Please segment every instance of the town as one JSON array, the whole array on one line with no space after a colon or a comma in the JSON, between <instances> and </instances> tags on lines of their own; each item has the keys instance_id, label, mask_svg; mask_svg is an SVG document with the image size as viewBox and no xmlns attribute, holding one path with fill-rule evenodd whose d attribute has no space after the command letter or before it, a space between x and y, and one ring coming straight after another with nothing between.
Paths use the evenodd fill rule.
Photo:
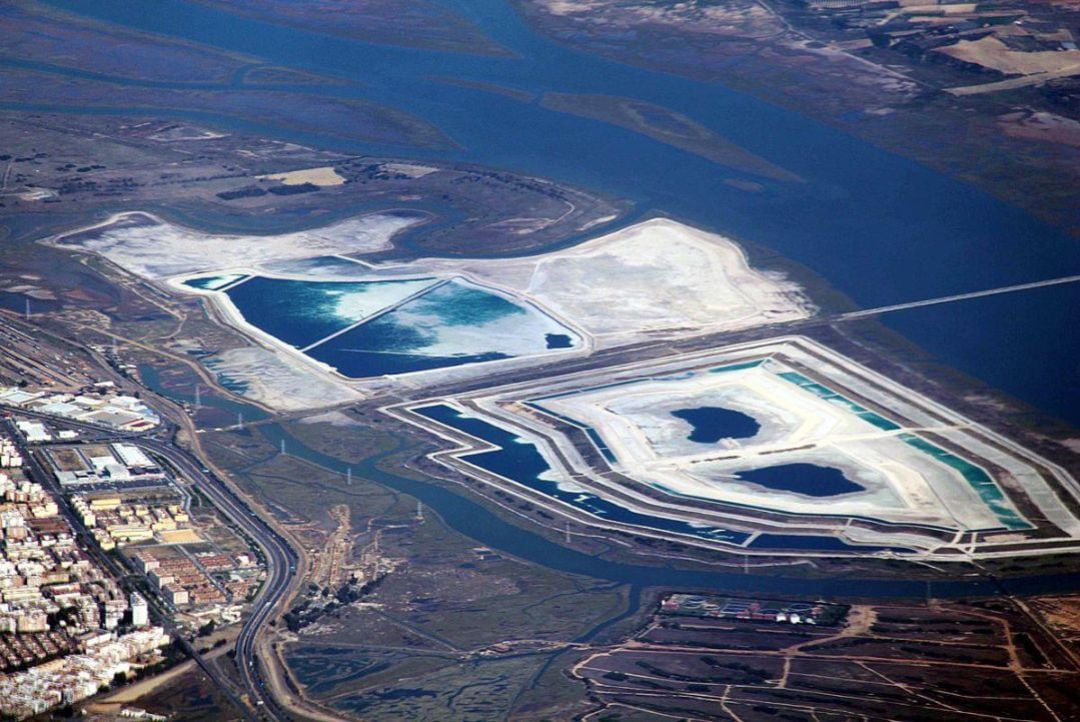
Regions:
<instances>
[{"instance_id":1,"label":"town","mask_svg":"<svg viewBox=\"0 0 1080 722\"><path fill-rule=\"evenodd\" d=\"M0 696L4 715L18 720L83 700L113 686L168 665L176 641L193 639L211 629L235 625L266 576L260 554L204 496L193 493L190 482L136 441L139 436L160 426L160 417L139 399L119 393L112 382L98 382L68 393L17 385L0 389L0 535Z\"/></svg>"}]
</instances>

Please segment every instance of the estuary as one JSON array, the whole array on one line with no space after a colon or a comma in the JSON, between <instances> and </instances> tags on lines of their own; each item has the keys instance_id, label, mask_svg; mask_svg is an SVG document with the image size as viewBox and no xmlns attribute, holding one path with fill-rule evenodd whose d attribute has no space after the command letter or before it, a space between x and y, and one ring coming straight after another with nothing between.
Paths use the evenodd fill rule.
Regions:
<instances>
[{"instance_id":1,"label":"estuary","mask_svg":"<svg viewBox=\"0 0 1080 722\"><path fill-rule=\"evenodd\" d=\"M321 87L311 93L376 101L411 113L439 127L455 143L452 148L424 151L425 156L511 169L585 186L634 201L639 216L657 210L776 251L814 271L861 306L873 306L1048 278L1080 270L1080 254L1074 239L981 192L801 116L724 87L618 64L547 41L530 31L506 4L490 0L440 2L470 18L487 36L510 52L507 56L481 56L394 47L328 37L167 0L150 6L107 0L91 6L59 0L50 4L139 28L202 42L360 81L356 84ZM992 298L886 316L885 322L947 363L1047 412L1075 422L1080 420L1080 385L1075 382L1080 340L1068 330L1068 309L1080 303L1080 290L1074 285L1027 292L1016 298ZM803 182L762 178L613 124L537 106L534 99L547 92L628 97L669 109L799 177ZM412 149L350 140L347 127L331 138L222 116L203 119L221 127L258 132L298 142L314 142L352 152L413 156ZM754 181L762 190L752 193L728 181ZM87 112L83 107L53 107L52 111Z\"/></svg>"}]
</instances>

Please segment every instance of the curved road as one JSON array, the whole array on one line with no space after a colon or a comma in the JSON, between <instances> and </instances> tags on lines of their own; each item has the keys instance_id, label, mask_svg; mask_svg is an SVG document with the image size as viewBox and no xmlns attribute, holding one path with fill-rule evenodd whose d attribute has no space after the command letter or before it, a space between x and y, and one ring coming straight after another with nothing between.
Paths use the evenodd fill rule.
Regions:
<instances>
[{"instance_id":1,"label":"curved road","mask_svg":"<svg viewBox=\"0 0 1080 722\"><path fill-rule=\"evenodd\" d=\"M256 542L263 551L266 564L266 579L237 638L235 661L243 684L260 717L281 720L292 718L287 711L276 702L267 687L267 683L257 655L257 641L261 627L271 619L279 602L285 598L297 570L298 555L286 539L279 533L226 483L196 460L187 452L164 442L146 439L139 443L165 460L189 480L203 493L232 521Z\"/></svg>"},{"instance_id":2,"label":"curved road","mask_svg":"<svg viewBox=\"0 0 1080 722\"><path fill-rule=\"evenodd\" d=\"M275 699L267 687L267 682L257 656L257 639L262 626L274 615L277 604L285 598L297 571L298 555L288 541L278 532L233 489L189 452L152 436L118 432L71 419L5 406L10 411L20 416L50 421L91 434L96 438L108 436L110 440L134 442L165 461L181 476L188 479L231 521L253 540L261 549L265 559L266 579L237 638L235 661L251 704L260 719L287 720L293 717ZM151 433L171 437L176 426L163 418L163 423Z\"/></svg>"}]
</instances>

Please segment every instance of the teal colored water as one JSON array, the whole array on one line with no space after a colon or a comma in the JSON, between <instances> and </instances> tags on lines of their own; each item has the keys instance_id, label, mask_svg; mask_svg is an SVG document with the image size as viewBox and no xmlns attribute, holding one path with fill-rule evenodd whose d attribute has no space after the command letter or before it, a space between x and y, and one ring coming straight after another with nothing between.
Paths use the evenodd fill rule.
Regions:
<instances>
[{"instance_id":1,"label":"teal colored water","mask_svg":"<svg viewBox=\"0 0 1080 722\"><path fill-rule=\"evenodd\" d=\"M984 470L914 434L905 433L899 436L904 442L932 456L939 461L957 470L978 493L983 502L992 509L1005 528L1012 530L1030 529L1031 525L1018 515L1008 502L1006 497L1000 488Z\"/></svg>"},{"instance_id":2,"label":"teal colored water","mask_svg":"<svg viewBox=\"0 0 1080 722\"><path fill-rule=\"evenodd\" d=\"M481 326L507 317L526 316L526 309L498 295L471 285L456 281L438 287L418 298L412 303L402 306L399 310L402 315L412 313L431 318L439 324L446 326Z\"/></svg>"},{"instance_id":3,"label":"teal colored water","mask_svg":"<svg viewBox=\"0 0 1080 722\"><path fill-rule=\"evenodd\" d=\"M431 286L436 280L347 282L295 280L254 276L241 283L228 287L225 293L248 323L296 348L303 348L356 323L383 308L386 303Z\"/></svg>"},{"instance_id":4,"label":"teal colored water","mask_svg":"<svg viewBox=\"0 0 1080 722\"><path fill-rule=\"evenodd\" d=\"M233 283L245 277L239 275L231 274L221 276L215 275L198 277L186 280L183 284L196 289L205 290L217 290L231 283Z\"/></svg>"},{"instance_id":5,"label":"teal colored water","mask_svg":"<svg viewBox=\"0 0 1080 722\"><path fill-rule=\"evenodd\" d=\"M185 285L204 290L221 289L247 323L333 367L344 375L355 378L408 372L577 347L582 339L534 307L519 304L465 280L426 278L380 281L317 281L257 276L214 276L190 278Z\"/></svg>"},{"instance_id":6,"label":"teal colored water","mask_svg":"<svg viewBox=\"0 0 1080 722\"><path fill-rule=\"evenodd\" d=\"M790 371L777 373L778 376L831 403L842 407L867 422L880 429L887 431L898 431L901 427L897 424L876 413L871 411L822 385L797 372Z\"/></svg>"},{"instance_id":7,"label":"teal colored water","mask_svg":"<svg viewBox=\"0 0 1080 722\"><path fill-rule=\"evenodd\" d=\"M1007 529L1026 529L1030 527L1008 503L1005 495L985 471L925 440L914 434L906 433L899 437L913 447L958 470ZM871 411L797 372L780 372L778 376L829 402L842 406L869 423L886 431L900 430L900 426Z\"/></svg>"},{"instance_id":8,"label":"teal colored water","mask_svg":"<svg viewBox=\"0 0 1080 722\"><path fill-rule=\"evenodd\" d=\"M433 369L545 352L552 348L550 337L556 335L567 338L567 344L554 348L568 348L580 345L580 338L533 306L517 303L460 278L434 286L408 301L389 308L382 314L308 351L311 356L334 367L342 374L355 378Z\"/></svg>"},{"instance_id":9,"label":"teal colored water","mask_svg":"<svg viewBox=\"0 0 1080 722\"><path fill-rule=\"evenodd\" d=\"M453 529L495 550L564 573L647 587L671 586L690 589L781 593L801 598L810 597L850 596L853 589L862 597L948 598L966 596L988 596L1004 592L1019 595L1047 594L1074 590L1080 587L1080 574L1045 575L1022 578L1005 577L991 580L984 577L965 577L936 582L919 579L881 578L853 576L810 578L778 568L775 574L745 574L740 572L698 571L656 565L619 563L558 544L517 524L505 520L480 503L443 485L417 480L388 471L385 458L401 451L396 447L358 462L345 462L311 448L276 424L259 426L258 432L275 448L284 440L291 454L344 476L348 467L354 474L420 500ZM785 543L771 544L767 538L762 546L789 547ZM813 537L800 537L791 544Z\"/></svg>"},{"instance_id":10,"label":"teal colored water","mask_svg":"<svg viewBox=\"0 0 1080 722\"><path fill-rule=\"evenodd\" d=\"M764 361L758 360L755 361L745 362L720 366L709 369L708 373L722 373L755 368L761 365Z\"/></svg>"},{"instance_id":11,"label":"teal colored water","mask_svg":"<svg viewBox=\"0 0 1080 722\"><path fill-rule=\"evenodd\" d=\"M856 587L860 596L877 597L946 598L968 596L987 596L1004 591L1011 594L1028 595L1069 592L1080 588L1080 575L1060 574L990 580L976 577L937 582L918 580L844 577L811 579L798 576L764 575L678 569L670 567L618 563L557 544L536 533L501 518L489 509L466 496L439 485L395 474L387 470L382 461L401 450L395 447L357 462L346 462L311 448L276 423L259 426L257 432L275 449L283 441L288 445L289 453L310 463L342 475L348 470L395 491L420 500L454 530L493 549L566 574L575 574L637 586L664 586L731 591L740 590L823 597L849 594ZM178 401L192 402L194 397L161 388L152 367L140 368L140 374L153 389ZM243 413L246 419L264 419L267 414L257 407L221 399L226 410Z\"/></svg>"}]
</instances>

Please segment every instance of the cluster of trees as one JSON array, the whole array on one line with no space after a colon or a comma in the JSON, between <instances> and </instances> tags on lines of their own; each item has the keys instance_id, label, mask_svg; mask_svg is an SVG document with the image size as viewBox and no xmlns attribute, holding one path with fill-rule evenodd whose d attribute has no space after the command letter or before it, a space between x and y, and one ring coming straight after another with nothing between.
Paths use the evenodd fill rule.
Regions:
<instances>
[{"instance_id":1,"label":"cluster of trees","mask_svg":"<svg viewBox=\"0 0 1080 722\"><path fill-rule=\"evenodd\" d=\"M386 577L384 573L362 584L358 584L358 580L355 576L332 593L329 587L323 588L321 592L314 584L309 587L309 594L318 596L310 596L304 599L282 616L289 631L296 633L327 615L335 614L343 607L355 602L372 593Z\"/></svg>"}]
</instances>

